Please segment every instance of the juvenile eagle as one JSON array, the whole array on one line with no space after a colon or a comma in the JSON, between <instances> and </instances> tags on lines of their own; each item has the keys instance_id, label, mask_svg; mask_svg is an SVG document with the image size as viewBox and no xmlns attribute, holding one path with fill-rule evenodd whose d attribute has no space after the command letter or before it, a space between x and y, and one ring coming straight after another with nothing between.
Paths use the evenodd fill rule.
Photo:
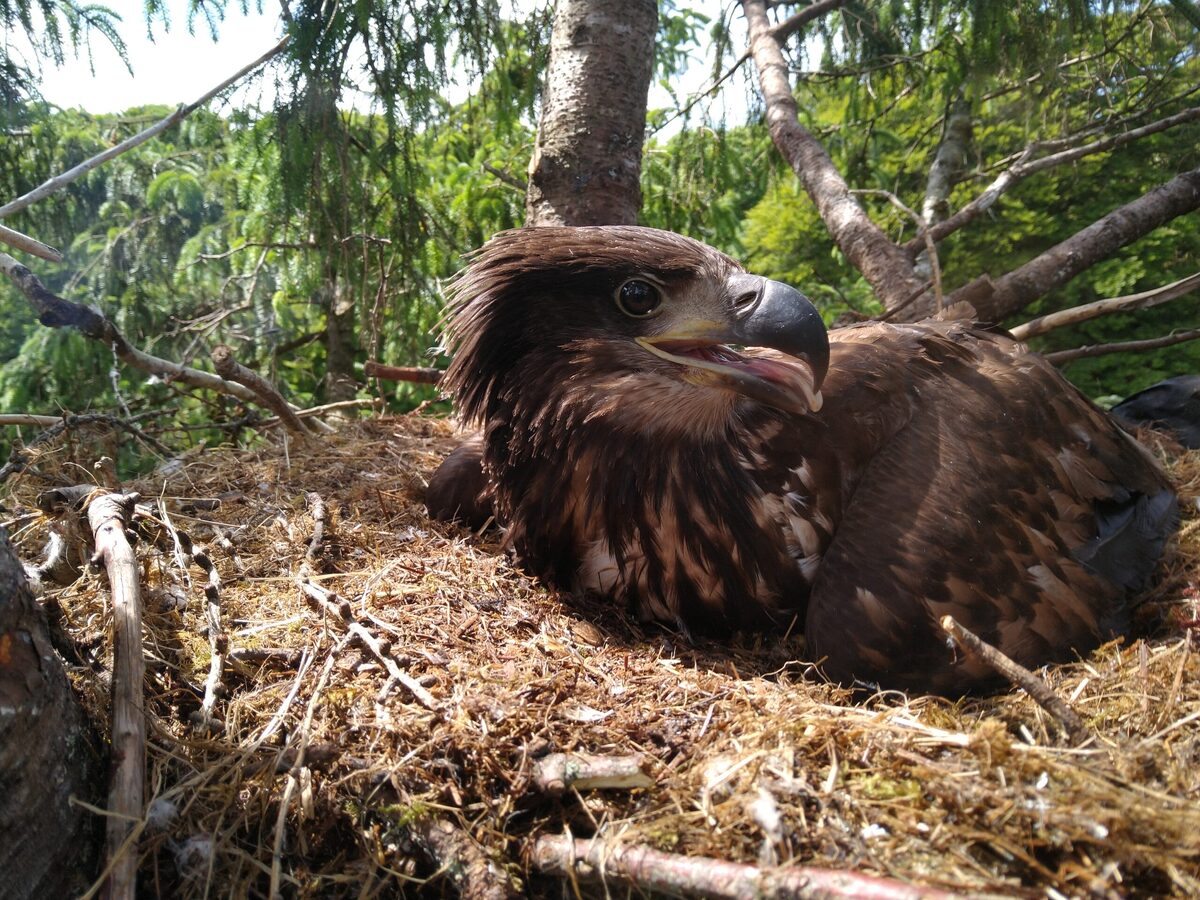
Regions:
<instances>
[{"instance_id":1,"label":"juvenile eagle","mask_svg":"<svg viewBox=\"0 0 1200 900\"><path fill-rule=\"evenodd\" d=\"M480 436L454 453L431 480L427 503L437 517L496 515L524 567L559 589L608 595L646 618L717 636L744 628L782 631L802 623L808 652L834 680L954 695L989 685L992 673L948 647L938 621L947 614L1027 666L1069 659L1128 629L1130 601L1151 574L1175 525L1177 504L1168 482L1148 453L1042 360L1012 340L956 321L901 325L867 323L827 333L816 311L801 292L746 272L731 258L690 238L640 227L545 227L502 232L481 249L451 286L447 336L455 355L444 382Z\"/></svg>"}]
</instances>

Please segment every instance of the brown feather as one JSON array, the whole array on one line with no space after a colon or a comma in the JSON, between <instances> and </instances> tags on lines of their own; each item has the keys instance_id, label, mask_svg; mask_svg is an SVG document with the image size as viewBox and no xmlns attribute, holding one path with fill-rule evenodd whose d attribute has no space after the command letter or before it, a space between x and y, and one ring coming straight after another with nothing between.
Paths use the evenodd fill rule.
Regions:
<instances>
[{"instance_id":1,"label":"brown feather","mask_svg":"<svg viewBox=\"0 0 1200 900\"><path fill-rule=\"evenodd\" d=\"M1143 449L1037 356L1011 340L954 320L908 325L862 324L832 332L822 410L799 416L699 382L639 348L634 339L650 325L620 316L612 294L629 277L652 279L675 306L703 317L731 314L720 287L742 270L729 258L687 238L646 228L536 228L502 234L482 250L451 288L450 342L457 352L446 379L465 416L484 430L478 458L508 540L526 566L554 586L609 595L647 618L721 635L738 628L785 629L797 618L804 622L810 653L834 679L955 694L988 685L991 675L947 646L937 622L948 614L1026 666L1071 658L1128 628L1130 601L1152 571L1175 522L1174 497L1162 472Z\"/></svg>"}]
</instances>

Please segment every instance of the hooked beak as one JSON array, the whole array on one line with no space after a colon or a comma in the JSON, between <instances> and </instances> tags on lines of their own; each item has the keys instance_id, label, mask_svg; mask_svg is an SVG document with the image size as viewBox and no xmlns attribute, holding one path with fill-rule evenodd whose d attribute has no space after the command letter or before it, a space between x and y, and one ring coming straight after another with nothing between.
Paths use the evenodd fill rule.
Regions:
<instances>
[{"instance_id":1,"label":"hooked beak","mask_svg":"<svg viewBox=\"0 0 1200 900\"><path fill-rule=\"evenodd\" d=\"M652 354L686 368L685 378L693 383L730 390L770 406L797 414L819 411L823 403L820 388L828 369L829 351L827 331L815 307L803 294L786 284L739 272L730 278L726 286L734 309L727 322L692 320L666 334L636 338L637 343ZM776 351L768 354L743 355L730 348L730 344Z\"/></svg>"}]
</instances>

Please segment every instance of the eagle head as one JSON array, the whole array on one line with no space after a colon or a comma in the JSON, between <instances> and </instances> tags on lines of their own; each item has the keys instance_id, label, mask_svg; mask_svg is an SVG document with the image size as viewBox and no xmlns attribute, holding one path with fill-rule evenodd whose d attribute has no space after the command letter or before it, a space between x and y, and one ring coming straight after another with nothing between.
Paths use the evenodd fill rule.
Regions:
<instances>
[{"instance_id":1,"label":"eagle head","mask_svg":"<svg viewBox=\"0 0 1200 900\"><path fill-rule=\"evenodd\" d=\"M487 424L498 416L531 429L552 410L562 428L564 418L578 422L604 420L642 432L716 430L748 403L796 414L819 410L829 355L828 336L819 314L803 294L789 286L747 273L735 260L699 242L669 232L631 226L525 228L500 233L478 251L449 287L445 342L455 355L443 381L467 420Z\"/></svg>"}]
</instances>

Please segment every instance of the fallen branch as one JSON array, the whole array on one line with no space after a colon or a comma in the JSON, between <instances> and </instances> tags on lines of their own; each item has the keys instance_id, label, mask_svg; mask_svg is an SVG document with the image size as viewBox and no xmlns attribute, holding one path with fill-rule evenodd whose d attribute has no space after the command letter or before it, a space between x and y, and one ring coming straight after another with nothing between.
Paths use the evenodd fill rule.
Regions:
<instances>
[{"instance_id":1,"label":"fallen branch","mask_svg":"<svg viewBox=\"0 0 1200 900\"><path fill-rule=\"evenodd\" d=\"M0 225L0 242L48 261L58 263L63 261L63 254L55 248L4 225Z\"/></svg>"},{"instance_id":2,"label":"fallen branch","mask_svg":"<svg viewBox=\"0 0 1200 900\"><path fill-rule=\"evenodd\" d=\"M204 687L204 694L200 708L193 716L193 722L209 732L219 732L223 726L213 715L217 697L223 686L224 664L229 652L229 637L221 625L220 578L214 563L204 548L195 544L187 531L177 528L171 521L164 502L160 499L158 516L155 520L171 538L173 546L169 548L160 544L160 549L167 551L177 551L185 557L184 564L191 563L206 574L206 582L204 588L206 630L210 648L210 664Z\"/></svg>"},{"instance_id":3,"label":"fallen branch","mask_svg":"<svg viewBox=\"0 0 1200 900\"><path fill-rule=\"evenodd\" d=\"M178 108L173 112L150 127L79 164L71 169L52 178L18 198L0 207L0 218L7 217L60 190L91 170L156 136L204 105L211 99L278 54L287 46L291 37L285 36L281 41L261 56L241 69L192 103Z\"/></svg>"},{"instance_id":4,"label":"fallen branch","mask_svg":"<svg viewBox=\"0 0 1200 900\"><path fill-rule=\"evenodd\" d=\"M1137 352L1156 349L1200 339L1200 329L1193 329L1156 338L1087 346L1045 354L1045 359L1055 365L1062 365L1077 359L1087 358L1121 352Z\"/></svg>"},{"instance_id":5,"label":"fallen branch","mask_svg":"<svg viewBox=\"0 0 1200 900\"><path fill-rule=\"evenodd\" d=\"M260 404L265 406L277 415L290 432L305 435L311 435L311 431L296 415L287 402L274 386L259 374L237 362L230 347L224 344L215 346L210 354L215 372L225 380L238 383L249 389Z\"/></svg>"},{"instance_id":6,"label":"fallen branch","mask_svg":"<svg viewBox=\"0 0 1200 900\"><path fill-rule=\"evenodd\" d=\"M438 384L444 371L435 368L423 367L402 367L386 365L368 360L364 366L364 374L368 377L375 377L383 380L408 382L428 384Z\"/></svg>"},{"instance_id":7,"label":"fallen branch","mask_svg":"<svg viewBox=\"0 0 1200 900\"><path fill-rule=\"evenodd\" d=\"M114 618L111 745L113 773L110 785L106 823L106 855L110 868L107 897L122 900L135 897L139 856L131 836L135 825L140 825L144 812L145 746L145 718L143 710L143 695L145 667L142 648L142 607L137 562L126 532L131 513L139 497L136 493L123 494L107 493L96 497L89 503L87 518L94 537L95 549L93 564L104 566L109 582Z\"/></svg>"},{"instance_id":8,"label":"fallen branch","mask_svg":"<svg viewBox=\"0 0 1200 900\"><path fill-rule=\"evenodd\" d=\"M383 665L391 677L406 688L413 697L426 708L436 711L440 709L440 704L422 685L401 669L397 660L392 656L390 644L377 638L353 616L349 602L335 593L322 588L306 578L300 577L296 582L311 606L329 615L348 632Z\"/></svg>"},{"instance_id":9,"label":"fallen branch","mask_svg":"<svg viewBox=\"0 0 1200 900\"><path fill-rule=\"evenodd\" d=\"M507 900L521 896L504 869L496 865L467 833L444 819L422 818L409 825L408 830L411 839L432 861L442 875L450 879L462 900Z\"/></svg>"},{"instance_id":10,"label":"fallen branch","mask_svg":"<svg viewBox=\"0 0 1200 900\"><path fill-rule=\"evenodd\" d=\"M306 493L306 497L314 523L314 527L305 556L305 564L310 565L314 563L324 554L324 538L328 520L328 515L326 506L320 495L316 491Z\"/></svg>"},{"instance_id":11,"label":"fallen branch","mask_svg":"<svg viewBox=\"0 0 1200 900\"><path fill-rule=\"evenodd\" d=\"M560 796L570 790L614 789L628 790L653 786L654 781L641 770L646 761L643 753L626 756L598 756L575 753L554 753L537 760L533 767L533 786L541 793L553 796Z\"/></svg>"},{"instance_id":12,"label":"fallen branch","mask_svg":"<svg viewBox=\"0 0 1200 900\"><path fill-rule=\"evenodd\" d=\"M1080 744L1091 738L1092 734L1077 713L1042 679L1004 654L994 646L985 642L950 616L944 616L941 620L941 626L961 649L983 662L1025 692L1063 727L1072 743Z\"/></svg>"},{"instance_id":13,"label":"fallen branch","mask_svg":"<svg viewBox=\"0 0 1200 900\"><path fill-rule=\"evenodd\" d=\"M1025 341L1032 337L1044 334L1061 327L1072 325L1117 312L1150 308L1184 296L1200 288L1200 271L1167 285L1147 291L1115 298L1108 298L1041 316L1009 330L1017 341Z\"/></svg>"},{"instance_id":14,"label":"fallen branch","mask_svg":"<svg viewBox=\"0 0 1200 900\"><path fill-rule=\"evenodd\" d=\"M935 889L908 885L898 881L845 870L802 866L762 867L703 857L691 857L657 851L648 847L598 839L573 839L568 836L540 836L533 845L532 862L535 868L551 874L584 881L625 884L638 891L733 900L769 900L774 897L795 900L829 900L833 898L862 898L869 900L949 900L956 895Z\"/></svg>"}]
</instances>

